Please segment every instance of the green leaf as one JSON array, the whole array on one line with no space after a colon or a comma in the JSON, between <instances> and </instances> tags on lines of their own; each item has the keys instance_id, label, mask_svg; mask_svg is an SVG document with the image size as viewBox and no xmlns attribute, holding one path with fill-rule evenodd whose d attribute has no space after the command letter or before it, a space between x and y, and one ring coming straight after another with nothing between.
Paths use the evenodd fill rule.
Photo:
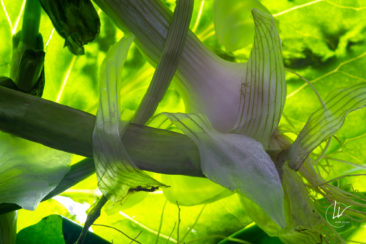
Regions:
<instances>
[{"instance_id":1,"label":"green leaf","mask_svg":"<svg viewBox=\"0 0 366 244\"><path fill-rule=\"evenodd\" d=\"M273 162L264 150L261 144L253 139L244 135L232 134L224 134L219 132L214 129L206 117L198 114L172 114L166 113L165 115L181 129L186 135L192 139L199 148L201 160L201 167L204 174L211 180L235 192L241 193L257 204L277 223L283 228L286 224L284 217L283 195L283 191L278 173Z\"/></svg>"},{"instance_id":2,"label":"green leaf","mask_svg":"<svg viewBox=\"0 0 366 244\"><path fill-rule=\"evenodd\" d=\"M269 11L257 0L247 0L243 1L239 0L215 0L214 11L214 20L216 35L219 42L229 51L234 51L243 48L252 43L254 35L254 23L251 14L252 9L255 8L263 11L269 13Z\"/></svg>"},{"instance_id":3,"label":"green leaf","mask_svg":"<svg viewBox=\"0 0 366 244\"><path fill-rule=\"evenodd\" d=\"M299 169L304 161L311 152L324 140L335 134L339 128L343 125L345 118L348 113L366 106L366 83L361 83L351 87L336 90L330 93L326 99L325 98L324 106L316 110L311 116L303 129L298 136L295 142L291 146L288 153L291 168L295 169Z\"/></svg>"},{"instance_id":4,"label":"green leaf","mask_svg":"<svg viewBox=\"0 0 366 244\"><path fill-rule=\"evenodd\" d=\"M58 201L54 199L48 199L50 200L43 201L39 204L35 210L31 210L21 209L16 212L18 212L17 227L17 232L21 231L23 229L32 225L34 225L40 221L44 218L50 215L55 214L61 215L73 220L75 220L75 215L74 217L73 213L69 213L67 209Z\"/></svg>"},{"instance_id":5,"label":"green leaf","mask_svg":"<svg viewBox=\"0 0 366 244\"><path fill-rule=\"evenodd\" d=\"M278 238L269 236L262 230L256 225L254 225L250 227L247 227L241 230L236 232L226 239L220 242L219 244L233 244L238 243L237 241L233 240L231 242L230 238L235 238L241 240L247 241L251 243L266 244L282 244L282 243Z\"/></svg>"},{"instance_id":6,"label":"green leaf","mask_svg":"<svg viewBox=\"0 0 366 244\"><path fill-rule=\"evenodd\" d=\"M0 49L0 53L1 57L0 66L0 75L9 76L10 67L12 52L11 45L12 47L12 36L16 31L15 27L18 27L19 20L22 13L21 9L23 1L19 0L15 0L13 1L1 1L0 16L0 34L2 46L1 44Z\"/></svg>"},{"instance_id":7,"label":"green leaf","mask_svg":"<svg viewBox=\"0 0 366 244\"><path fill-rule=\"evenodd\" d=\"M285 100L286 91L286 87L283 62L282 64L281 43L272 16L259 10L253 9L253 16L256 26L256 30L253 48L248 63L246 63L241 87L241 95L239 113L237 121L234 130L236 133L245 134L255 139L263 144L264 148L268 147L269 141L272 134L277 127L281 116Z\"/></svg>"},{"instance_id":8,"label":"green leaf","mask_svg":"<svg viewBox=\"0 0 366 244\"><path fill-rule=\"evenodd\" d=\"M327 96L330 90L347 86L351 86L364 81L365 73L363 68L366 64L365 50L366 46L364 40L366 36L363 30L366 26L365 5L363 1L303 1L299 2L277 1L265 1L264 3L273 14L277 23L283 46L284 65L294 70L310 81L317 90L321 97ZM284 112L285 118L281 122L285 130L291 130L297 134L302 128L310 115L319 105L314 93L305 81L294 75L288 73L286 77L288 92ZM361 124L365 117L361 111L351 119L341 134L347 137L365 132L365 126L355 126L350 124Z\"/></svg>"},{"instance_id":9,"label":"green leaf","mask_svg":"<svg viewBox=\"0 0 366 244\"><path fill-rule=\"evenodd\" d=\"M213 202L228 196L232 194L232 192L221 186L213 182L208 179L199 177L193 177L177 175L161 175L160 181L169 187L163 189L164 194L167 199L173 203L177 202L181 205L188 206L196 205Z\"/></svg>"},{"instance_id":10,"label":"green leaf","mask_svg":"<svg viewBox=\"0 0 366 244\"><path fill-rule=\"evenodd\" d=\"M120 134L124 133L127 123L119 121L121 116L118 91L119 91L119 84L122 77L122 70L130 46L134 38L133 36L129 36L122 39L109 50L105 59L102 65L100 79L100 99L96 122L93 134L93 149L94 159L98 181L98 186L105 196L118 197L124 197L130 188L134 188L141 187L145 189L152 189L162 185L148 175L138 169L134 164L122 142Z\"/></svg>"},{"instance_id":11,"label":"green leaf","mask_svg":"<svg viewBox=\"0 0 366 244\"><path fill-rule=\"evenodd\" d=\"M128 209L122 209L123 205L111 202L106 205L102 210L101 216L96 220L96 224L106 224L114 227L131 237L142 243L155 243L160 224L161 217L162 223L160 234L159 243L176 243L177 238L178 210L176 203L166 202L166 199L161 192L156 192L152 193L148 193L147 197L133 207ZM251 221L243 210L237 194L233 195L211 203L203 205L189 206L180 206L180 241L187 234L184 240L187 243L200 243L215 244L233 232L248 225ZM129 243L130 240L117 231L112 229L100 226L92 226L93 230L100 236L105 236L108 241L115 243ZM166 204L163 217L162 213L165 202Z\"/></svg>"},{"instance_id":12,"label":"green leaf","mask_svg":"<svg viewBox=\"0 0 366 244\"><path fill-rule=\"evenodd\" d=\"M3 133L0 136L0 140L7 143L0 146L0 203L14 203L25 209L35 209L39 202L50 192L55 188L69 169L70 154L53 149L38 144Z\"/></svg>"},{"instance_id":13,"label":"green leaf","mask_svg":"<svg viewBox=\"0 0 366 244\"><path fill-rule=\"evenodd\" d=\"M65 244L64 238L62 232L62 220L61 216L56 215L52 215L43 219L39 223L24 229L18 233L17 238L17 244L28 243L26 244L39 243L48 243L61 244Z\"/></svg>"},{"instance_id":14,"label":"green leaf","mask_svg":"<svg viewBox=\"0 0 366 244\"><path fill-rule=\"evenodd\" d=\"M59 215L51 215L44 218L36 224L28 227L20 231L17 236L17 244L34 244L38 243L67 244L71 244L75 242L82 228L81 226ZM87 244L97 243L100 244L107 244L109 243L93 233L88 232L84 243Z\"/></svg>"}]
</instances>

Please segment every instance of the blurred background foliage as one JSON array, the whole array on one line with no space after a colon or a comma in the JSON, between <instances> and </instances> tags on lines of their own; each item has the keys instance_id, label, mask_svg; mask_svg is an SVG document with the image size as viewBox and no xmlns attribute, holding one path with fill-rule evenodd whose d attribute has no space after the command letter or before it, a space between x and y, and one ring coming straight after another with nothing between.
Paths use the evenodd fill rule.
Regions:
<instances>
[{"instance_id":1,"label":"blurred background foliage","mask_svg":"<svg viewBox=\"0 0 366 244\"><path fill-rule=\"evenodd\" d=\"M241 205L237 195L231 194L221 187L205 179L181 176L155 175L158 179L173 187L152 193L141 192L131 196L124 203L109 203L103 208L101 216L92 227L92 231L112 243L127 243L131 241L122 232L142 243L154 243L159 237L159 243L176 243L178 227L181 239L189 243L215 243L252 224ZM295 71L313 83L320 95L324 98L331 90L366 81L366 0L263 0L252 5L268 10L274 17L282 40L285 67ZM43 98L94 114L96 113L98 101L98 69L109 47L124 35L106 15L97 8L101 21L101 30L97 40L85 46L85 55L74 57L64 45L64 40L54 31L51 21L43 11L40 30L43 36L45 51L45 87ZM190 28L209 49L225 59L237 62L246 61L250 53L254 29L249 11L237 0L217 1L218 8L213 0L198 0L195 4ZM313 157L322 157L317 162L317 170L328 180L344 175L365 173L366 161L366 109L349 114L343 127L331 141L327 151L323 154L325 143L315 150ZM39 204L35 211L23 210L18 211L18 232L40 221L51 214L61 215L80 224L84 223L88 209L99 196L96 179L93 175L58 196ZM287 97L283 116L280 125L280 130L291 138L295 138L309 116L320 104L308 83L287 71ZM151 80L154 70L134 44L130 50L123 75L122 102L125 111L122 118L127 119L132 117ZM12 36L19 30L24 6L24 0L1 0L0 19L0 76L8 76L10 68L12 47ZM184 96L177 80L173 81L156 112L186 112ZM341 177L333 182L342 188L366 192L366 177ZM0 137L0 150L20 156L25 164L32 161L31 155L20 153L17 146L7 148L9 140L22 140L1 132ZM366 225L357 224L348 236L349 240L366 241ZM83 157L71 155L59 155L70 164L78 162ZM32 142L22 144L23 150L45 150ZM220 29L226 27L226 32L238 34L228 41ZM55 224L56 228L63 228L59 218L52 218L47 220ZM174 10L175 0L164 0L170 9ZM196 185L195 189L185 186L186 182ZM229 243L241 242L235 238ZM59 235L60 243L64 243L59 231ZM3 153L0 165L4 164ZM40 162L39 167L45 167Z\"/></svg>"}]
</instances>

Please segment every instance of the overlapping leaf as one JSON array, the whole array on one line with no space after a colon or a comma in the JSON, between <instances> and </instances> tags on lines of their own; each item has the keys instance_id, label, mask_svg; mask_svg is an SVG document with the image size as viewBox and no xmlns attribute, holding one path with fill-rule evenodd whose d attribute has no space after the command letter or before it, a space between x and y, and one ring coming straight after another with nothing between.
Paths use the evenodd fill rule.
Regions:
<instances>
[{"instance_id":1,"label":"overlapping leaf","mask_svg":"<svg viewBox=\"0 0 366 244\"><path fill-rule=\"evenodd\" d=\"M142 243L155 243L159 229L160 221L162 222L158 243L177 243L178 221L178 208L176 203L167 202L163 194L155 193L149 193L145 199L138 203L133 207L128 209L124 209L119 205L110 203L103 207L101 217L95 222L98 224L107 224L119 229L129 236L134 238ZM187 235L183 241L187 243L200 243L215 244L229 234L248 225L251 221L244 211L236 193L230 196L211 203L193 206L179 206L180 210L180 224L179 222L180 242L187 233ZM97 226L93 226L93 230L99 235L114 243L122 243L131 241L113 229Z\"/></svg>"},{"instance_id":2,"label":"overlapping leaf","mask_svg":"<svg viewBox=\"0 0 366 244\"><path fill-rule=\"evenodd\" d=\"M98 186L104 195L113 197L117 196L122 197L126 195L129 188L134 188L141 187L147 189L153 189L151 188L163 185L141 171L137 169L132 160L129 156L122 142L121 138L126 128L127 124L120 121L119 89L119 85L122 75L123 65L126 59L129 48L133 40L133 35L122 39L110 49L102 66L100 78L100 100L96 123L93 134L93 150L97 176L98 176Z\"/></svg>"},{"instance_id":3,"label":"overlapping leaf","mask_svg":"<svg viewBox=\"0 0 366 244\"><path fill-rule=\"evenodd\" d=\"M55 188L69 169L68 165L71 158L70 154L53 149L6 134L1 134L1 140L6 141L6 144L2 143L0 147L0 203L14 203L25 209L34 209L45 196Z\"/></svg>"},{"instance_id":4,"label":"overlapping leaf","mask_svg":"<svg viewBox=\"0 0 366 244\"><path fill-rule=\"evenodd\" d=\"M161 182L169 186L168 188L164 188L163 191L166 198L173 203L177 202L181 205L186 206L190 206L213 202L228 196L232 194L232 192L225 188L213 182L206 178L198 177L193 177L177 175L161 175Z\"/></svg>"},{"instance_id":5,"label":"overlapping leaf","mask_svg":"<svg viewBox=\"0 0 366 244\"><path fill-rule=\"evenodd\" d=\"M204 174L213 181L233 191L241 193L257 204L272 218L282 227L286 225L284 217L283 200L283 190L281 184L280 179L274 164L269 156L264 150L261 144L253 139L244 135L232 134L224 134L219 132L214 129L206 117L199 114L172 114L166 113L165 115L177 125L186 135L192 139L199 148L201 161L201 167Z\"/></svg>"},{"instance_id":6,"label":"overlapping leaf","mask_svg":"<svg viewBox=\"0 0 366 244\"><path fill-rule=\"evenodd\" d=\"M254 43L251 55L248 62L245 67L241 88L241 94L239 114L234 132L247 135L259 141L267 148L271 136L273 132L277 127L281 116L285 100L286 91L286 87L283 62L282 63L281 44L276 28L275 23L271 15L253 8L253 12L254 21L256 26Z\"/></svg>"}]
</instances>

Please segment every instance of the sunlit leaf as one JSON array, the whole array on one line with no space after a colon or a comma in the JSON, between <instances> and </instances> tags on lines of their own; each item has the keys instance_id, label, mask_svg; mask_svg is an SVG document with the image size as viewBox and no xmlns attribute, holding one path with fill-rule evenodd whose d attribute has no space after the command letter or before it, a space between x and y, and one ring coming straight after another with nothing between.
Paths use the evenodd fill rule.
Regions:
<instances>
[{"instance_id":1,"label":"sunlit leaf","mask_svg":"<svg viewBox=\"0 0 366 244\"><path fill-rule=\"evenodd\" d=\"M69 154L35 143L6 134L2 133L1 140L6 141L6 144L1 144L0 149L0 203L14 203L26 209L35 209L39 202L50 192L55 188L69 169L68 165L71 158Z\"/></svg>"},{"instance_id":2,"label":"sunlit leaf","mask_svg":"<svg viewBox=\"0 0 366 244\"><path fill-rule=\"evenodd\" d=\"M254 24L253 19L250 11L254 8L267 12L269 11L257 0L248 0L244 1L238 0L216 0L214 8L214 19L216 35L219 41L228 51L232 51L243 48L252 43L254 35Z\"/></svg>"},{"instance_id":3,"label":"sunlit leaf","mask_svg":"<svg viewBox=\"0 0 366 244\"><path fill-rule=\"evenodd\" d=\"M59 215L51 215L44 218L36 224L28 227L24 229L17 234L17 244L31 244L46 243L59 244L74 243L78 236L81 231L82 227ZM109 243L93 233L88 232L84 243L87 244L97 243L103 244L107 244Z\"/></svg>"},{"instance_id":4,"label":"sunlit leaf","mask_svg":"<svg viewBox=\"0 0 366 244\"><path fill-rule=\"evenodd\" d=\"M187 236L184 240L188 243L195 243L193 242L212 244L217 243L227 235L248 225L251 221L243 210L237 194L230 196L206 205L200 205L188 207L180 206L180 239L188 232ZM137 236L136 240L142 243L154 243L156 240L161 218L162 209L166 200L163 194L155 193L149 193L145 199L132 208L126 209L120 209L119 203L108 203L102 210L101 216L96 222L96 224L106 224L114 227L133 238ZM164 212L159 243L176 243L177 237L178 211L176 203L167 202ZM92 226L93 230L99 235L109 237L105 239L114 243L128 243L130 240L117 231L112 229L100 226ZM168 241L170 235L170 241Z\"/></svg>"},{"instance_id":5,"label":"sunlit leaf","mask_svg":"<svg viewBox=\"0 0 366 244\"><path fill-rule=\"evenodd\" d=\"M160 181L169 187L163 189L164 194L168 200L174 203L178 202L180 205L184 205L188 206L201 204L208 203L215 201L228 196L232 194L232 192L221 186L205 178L193 177L186 176L166 175L162 175Z\"/></svg>"}]
</instances>

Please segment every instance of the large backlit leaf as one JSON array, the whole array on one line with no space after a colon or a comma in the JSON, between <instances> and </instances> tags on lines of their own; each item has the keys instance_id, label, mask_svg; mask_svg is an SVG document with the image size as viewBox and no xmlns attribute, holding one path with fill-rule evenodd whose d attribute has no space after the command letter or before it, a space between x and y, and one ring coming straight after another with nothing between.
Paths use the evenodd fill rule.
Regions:
<instances>
[{"instance_id":1,"label":"large backlit leaf","mask_svg":"<svg viewBox=\"0 0 366 244\"><path fill-rule=\"evenodd\" d=\"M225 197L229 196L232 192L221 186L213 182L208 179L199 177L194 177L175 175L161 175L161 182L169 186L169 187L163 189L164 194L168 200L175 204L177 202L181 205L191 206L200 204L213 202Z\"/></svg>"},{"instance_id":2,"label":"large backlit leaf","mask_svg":"<svg viewBox=\"0 0 366 244\"><path fill-rule=\"evenodd\" d=\"M365 50L366 46L365 40L366 14L365 2L356 0L344 1L295 1L291 2L283 0L277 1L262 1L272 13L277 23L283 46L283 53L285 65L300 74L311 82L322 97L326 97L330 90L353 85L364 81L365 73L363 68L366 64ZM288 91L284 113L286 118L281 121L287 128L299 132L310 115L319 105L315 94L305 81L290 72L287 76L287 87ZM365 113L357 112L349 122L342 135L346 137L355 136L363 133L366 128L362 126L353 126L361 123L365 117Z\"/></svg>"},{"instance_id":3,"label":"large backlit leaf","mask_svg":"<svg viewBox=\"0 0 366 244\"><path fill-rule=\"evenodd\" d=\"M130 237L135 238L142 243L155 243L159 231L160 221L162 222L158 243L177 243L178 213L178 208L176 204L167 202L163 194L155 193L149 193L145 199L132 208L127 209L123 209L117 204L108 203L102 211L101 217L95 222L98 224L105 224L110 225L122 231ZM237 194L233 195L215 202L207 204L188 207L184 206L180 206L179 240L188 243L201 243L214 244L225 238L229 234L248 225L251 221L243 210ZM116 243L127 243L131 241L117 231L101 226L92 226L93 230L99 235L108 237L107 240ZM162 217L163 208L164 212Z\"/></svg>"},{"instance_id":4,"label":"large backlit leaf","mask_svg":"<svg viewBox=\"0 0 366 244\"><path fill-rule=\"evenodd\" d=\"M162 210L165 202L166 203L161 230L161 234L159 243L167 243L167 237L172 231L172 239L176 240L178 209L175 202L167 201L166 196L160 191L152 193L140 192L129 195L123 202L108 202L102 210L102 214L95 223L111 226L118 229L131 237L135 237L140 233L137 240L143 243L154 243L159 228ZM196 242L200 243L200 241L209 244L214 244L228 235L244 227L252 222L244 210L236 193L233 195L211 203L192 206L182 206L179 201L181 211L180 238L188 232L186 239L187 243L197 238ZM86 214L78 210L78 208L74 208L73 213L64 213L64 210L60 212L60 208L50 209L53 206L57 206L55 199L51 205L46 202L42 202L36 213L22 210L19 221L28 225L36 223L41 218L49 215L53 211L75 221L80 224L85 223L79 218L75 218L75 214L79 215ZM88 179L63 193L61 195L83 204L93 204L99 195L95 189L97 184L95 175L88 178ZM107 240L116 244L129 242L131 241L116 230L103 226L92 226L93 231ZM163 177L156 177L160 180ZM183 194L188 196L188 192ZM197 196L192 196L192 198L197 198ZM199 188L194 190L198 192ZM41 210L45 208L45 212Z\"/></svg>"},{"instance_id":5,"label":"large backlit leaf","mask_svg":"<svg viewBox=\"0 0 366 244\"><path fill-rule=\"evenodd\" d=\"M238 0L215 0L214 11L214 20L216 35L219 41L228 51L232 51L246 47L248 44L252 43L254 35L254 24L253 19L251 15L251 10L254 8L267 12L269 11L257 0L248 0L244 1Z\"/></svg>"},{"instance_id":6,"label":"large backlit leaf","mask_svg":"<svg viewBox=\"0 0 366 244\"><path fill-rule=\"evenodd\" d=\"M39 202L50 192L54 189L68 171L68 165L71 159L70 154L55 150L36 143L31 142L6 134L2 133L0 139L7 142L0 145L0 203L14 203L26 209L35 209Z\"/></svg>"},{"instance_id":7,"label":"large backlit leaf","mask_svg":"<svg viewBox=\"0 0 366 244\"><path fill-rule=\"evenodd\" d=\"M259 141L267 148L273 132L277 127L281 116L285 100L286 90L284 67L282 62L281 43L272 16L265 12L253 9L253 16L256 28L254 43L252 51L248 63L246 63L241 88L241 96L239 113L234 132L247 135Z\"/></svg>"},{"instance_id":8,"label":"large backlit leaf","mask_svg":"<svg viewBox=\"0 0 366 244\"><path fill-rule=\"evenodd\" d=\"M100 99L96 122L93 134L93 149L94 159L98 181L98 186L105 196L118 196L122 197L126 195L129 188L135 188L140 187L148 189L163 185L138 169L134 164L122 142L121 137L127 127L127 123L119 121L121 117L119 99L119 84L122 77L122 70L130 46L134 38L133 35L122 39L109 50L105 59L102 65L100 79Z\"/></svg>"},{"instance_id":9,"label":"large backlit leaf","mask_svg":"<svg viewBox=\"0 0 366 244\"><path fill-rule=\"evenodd\" d=\"M167 114L165 115L176 124L186 135L192 139L199 148L201 160L201 167L204 174L211 180L231 190L242 194L257 204L276 222L282 227L286 225L284 217L283 192L279 176L274 164L269 156L264 150L261 144L253 139L244 135L232 134L224 134L219 132L214 129L206 117L199 114Z\"/></svg>"},{"instance_id":10,"label":"large backlit leaf","mask_svg":"<svg viewBox=\"0 0 366 244\"><path fill-rule=\"evenodd\" d=\"M0 18L0 36L2 44L0 47L0 53L1 57L0 66L0 76L9 76L11 58L12 50L11 48L12 44L12 33L13 23L15 21L20 10L20 1L13 1L5 3L1 1ZM13 19L10 18L13 17Z\"/></svg>"}]
</instances>

